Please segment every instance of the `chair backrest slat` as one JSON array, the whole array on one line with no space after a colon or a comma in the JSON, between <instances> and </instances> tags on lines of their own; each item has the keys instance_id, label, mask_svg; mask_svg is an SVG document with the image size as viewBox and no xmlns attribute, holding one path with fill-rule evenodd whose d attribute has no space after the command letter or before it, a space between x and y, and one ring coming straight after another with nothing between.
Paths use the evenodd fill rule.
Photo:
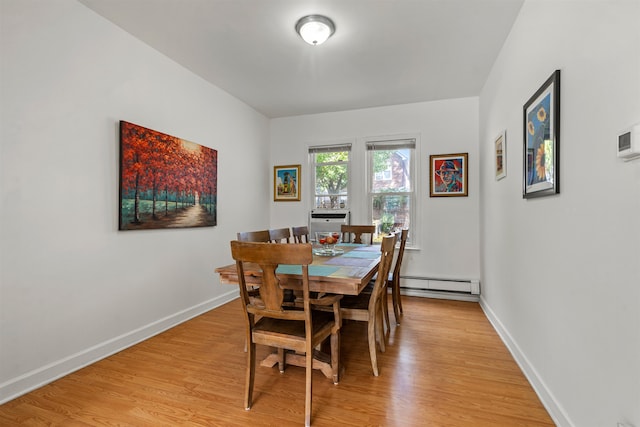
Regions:
<instances>
[{"instance_id":1,"label":"chair backrest slat","mask_svg":"<svg viewBox=\"0 0 640 427\"><path fill-rule=\"evenodd\" d=\"M265 243L270 241L270 236L268 230L262 230L258 231L241 232L237 233L237 240L245 242L261 242Z\"/></svg>"},{"instance_id":2,"label":"chair backrest slat","mask_svg":"<svg viewBox=\"0 0 640 427\"><path fill-rule=\"evenodd\" d=\"M308 265L313 262L312 244L299 244L275 245L268 243L231 241L231 248L232 256L236 262L241 295L245 307L250 307L251 312L263 316L304 320L303 316L296 312L287 313L283 308L284 292L276 275L276 270L279 264L293 264L302 266L303 286L303 293L307 295L306 299L308 300ZM253 263L258 265L262 272L261 283L259 289L261 303L264 307L253 305L249 299L244 271L244 263Z\"/></svg>"},{"instance_id":3,"label":"chair backrest slat","mask_svg":"<svg viewBox=\"0 0 640 427\"><path fill-rule=\"evenodd\" d=\"M373 244L373 236L375 232L375 225L346 225L341 225L341 230L343 237L343 241L348 242L359 243L363 243L362 236L364 234L368 234L369 236L368 244ZM353 233L353 240L351 240L351 236Z\"/></svg>"},{"instance_id":4,"label":"chair backrest slat","mask_svg":"<svg viewBox=\"0 0 640 427\"><path fill-rule=\"evenodd\" d=\"M400 233L400 245L396 259L396 262L393 271L393 280L399 280L401 266L409 230L404 228Z\"/></svg>"},{"instance_id":5,"label":"chair backrest slat","mask_svg":"<svg viewBox=\"0 0 640 427\"><path fill-rule=\"evenodd\" d=\"M307 226L301 226L297 227L292 227L292 235L294 238L295 243L309 243L310 241L309 234L309 230Z\"/></svg>"},{"instance_id":6,"label":"chair backrest slat","mask_svg":"<svg viewBox=\"0 0 640 427\"><path fill-rule=\"evenodd\" d=\"M280 228L276 229L269 229L269 240L273 243L289 243L291 235L289 228Z\"/></svg>"},{"instance_id":7,"label":"chair backrest slat","mask_svg":"<svg viewBox=\"0 0 640 427\"><path fill-rule=\"evenodd\" d=\"M396 234L384 236L381 245L381 258L378 270L378 274L374 286L371 297L369 301L369 312L371 313L375 312L375 305L378 299L382 297L383 292L386 291L388 273L389 273L394 255L394 252L396 240Z\"/></svg>"}]
</instances>

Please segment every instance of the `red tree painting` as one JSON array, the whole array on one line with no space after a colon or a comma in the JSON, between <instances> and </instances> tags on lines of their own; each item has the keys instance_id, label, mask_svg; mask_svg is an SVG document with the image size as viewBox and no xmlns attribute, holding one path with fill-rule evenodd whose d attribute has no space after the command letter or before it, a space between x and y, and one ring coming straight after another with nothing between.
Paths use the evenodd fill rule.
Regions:
<instances>
[{"instance_id":1,"label":"red tree painting","mask_svg":"<svg viewBox=\"0 0 640 427\"><path fill-rule=\"evenodd\" d=\"M119 230L170 228L215 226L217 222L217 151L198 144L136 125L125 121L120 121L120 205Z\"/></svg>"}]
</instances>

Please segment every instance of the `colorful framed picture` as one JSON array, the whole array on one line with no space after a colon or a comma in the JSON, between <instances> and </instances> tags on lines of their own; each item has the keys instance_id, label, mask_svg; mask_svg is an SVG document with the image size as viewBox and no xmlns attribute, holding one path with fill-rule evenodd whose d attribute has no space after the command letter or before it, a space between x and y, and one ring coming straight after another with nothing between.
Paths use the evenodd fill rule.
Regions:
<instances>
[{"instance_id":1,"label":"colorful framed picture","mask_svg":"<svg viewBox=\"0 0 640 427\"><path fill-rule=\"evenodd\" d=\"M274 201L301 201L300 188L300 181L301 165L289 165L285 166L274 166Z\"/></svg>"},{"instance_id":2,"label":"colorful framed picture","mask_svg":"<svg viewBox=\"0 0 640 427\"><path fill-rule=\"evenodd\" d=\"M523 110L524 137L523 162L523 198L529 198L545 196L559 193L559 156L560 114L560 70L556 70L524 105Z\"/></svg>"},{"instance_id":3,"label":"colorful framed picture","mask_svg":"<svg viewBox=\"0 0 640 427\"><path fill-rule=\"evenodd\" d=\"M124 121L120 122L119 230L132 230L215 226L217 222L217 150Z\"/></svg>"},{"instance_id":4,"label":"colorful framed picture","mask_svg":"<svg viewBox=\"0 0 640 427\"><path fill-rule=\"evenodd\" d=\"M456 154L430 155L430 197L441 197L468 196L468 153L460 153Z\"/></svg>"},{"instance_id":5,"label":"colorful framed picture","mask_svg":"<svg viewBox=\"0 0 640 427\"><path fill-rule=\"evenodd\" d=\"M506 130L503 130L494 140L494 147L495 169L495 175L496 181L506 177Z\"/></svg>"}]
</instances>

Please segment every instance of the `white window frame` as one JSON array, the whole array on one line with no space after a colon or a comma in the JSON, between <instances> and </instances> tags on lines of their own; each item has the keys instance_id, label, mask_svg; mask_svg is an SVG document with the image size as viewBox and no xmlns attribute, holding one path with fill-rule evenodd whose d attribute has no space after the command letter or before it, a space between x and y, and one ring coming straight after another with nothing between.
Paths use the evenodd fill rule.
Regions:
<instances>
[{"instance_id":1,"label":"white window frame","mask_svg":"<svg viewBox=\"0 0 640 427\"><path fill-rule=\"evenodd\" d=\"M407 242L407 247L416 247L417 243L416 236L419 236L417 224L419 216L419 187L418 164L417 160L419 155L419 140L417 136L413 135L409 136L400 136L377 138L369 138L365 140L366 160L366 188L367 196L365 202L369 223L373 224L373 198L381 194L388 195L405 195L409 196L410 202L410 207L409 211L410 219L410 228L409 239ZM375 176L373 162L373 152L377 149L385 149L389 150L404 147L412 149L409 165L409 172L411 183L410 191L406 192L393 192L385 193L373 192L373 183Z\"/></svg>"},{"instance_id":2,"label":"white window frame","mask_svg":"<svg viewBox=\"0 0 640 427\"><path fill-rule=\"evenodd\" d=\"M312 209L318 209L316 206L316 198L324 195L316 194L316 166L321 165L346 165L347 171L346 204L342 206L321 209L349 209L349 206L353 203L352 198L352 160L353 158L352 143L341 143L339 144L310 146L308 150L308 155L311 187L309 192L310 196L310 205ZM347 161L317 163L315 160L315 154L320 153L337 152L341 152L345 151L349 152Z\"/></svg>"}]
</instances>

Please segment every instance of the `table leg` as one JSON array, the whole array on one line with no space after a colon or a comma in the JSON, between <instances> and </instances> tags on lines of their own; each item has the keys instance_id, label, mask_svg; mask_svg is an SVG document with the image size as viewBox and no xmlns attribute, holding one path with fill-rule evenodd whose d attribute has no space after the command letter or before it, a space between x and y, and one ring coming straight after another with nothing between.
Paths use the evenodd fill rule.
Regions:
<instances>
[{"instance_id":1,"label":"table leg","mask_svg":"<svg viewBox=\"0 0 640 427\"><path fill-rule=\"evenodd\" d=\"M314 349L313 369L318 369L328 378L333 379L333 371L331 365L331 360L330 356L323 352ZM292 352L286 352L286 364L295 366L304 367L306 366L306 359L304 354L299 354ZM261 366L272 367L280 363L281 358L277 352L269 354L261 363Z\"/></svg>"}]
</instances>

